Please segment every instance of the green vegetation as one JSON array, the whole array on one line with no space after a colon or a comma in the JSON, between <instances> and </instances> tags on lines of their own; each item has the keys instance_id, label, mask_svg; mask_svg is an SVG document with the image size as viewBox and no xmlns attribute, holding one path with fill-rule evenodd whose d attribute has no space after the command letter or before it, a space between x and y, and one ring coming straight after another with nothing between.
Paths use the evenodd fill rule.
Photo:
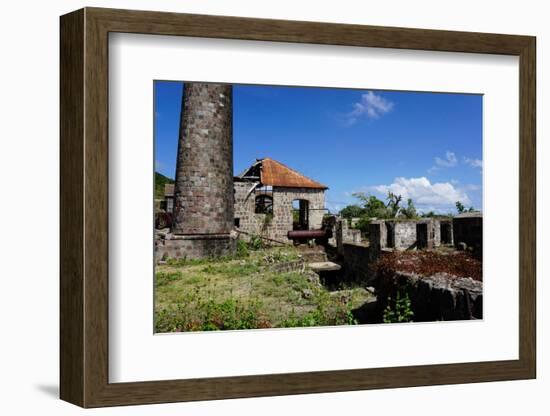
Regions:
<instances>
[{"instance_id":1,"label":"green vegetation","mask_svg":"<svg viewBox=\"0 0 550 416\"><path fill-rule=\"evenodd\" d=\"M164 190L165 184L173 184L175 181L157 172L155 172L155 199L164 199Z\"/></svg>"},{"instance_id":2,"label":"green vegetation","mask_svg":"<svg viewBox=\"0 0 550 416\"><path fill-rule=\"evenodd\" d=\"M339 212L343 217L348 219L350 226L352 218L360 218L355 224L354 228L361 230L362 234L367 237L369 225L372 219L415 219L419 217L415 206L412 199L407 199L407 205L404 207L401 206L402 196L389 192L386 199L387 204L375 196L360 192L352 194L360 201L360 204L348 205Z\"/></svg>"},{"instance_id":3,"label":"green vegetation","mask_svg":"<svg viewBox=\"0 0 550 416\"><path fill-rule=\"evenodd\" d=\"M401 208L400 212L402 216L408 219L411 219L418 218L417 212L412 200L410 197L407 201L407 206L402 208Z\"/></svg>"},{"instance_id":4,"label":"green vegetation","mask_svg":"<svg viewBox=\"0 0 550 416\"><path fill-rule=\"evenodd\" d=\"M467 212L473 212L476 210L472 207L471 207L467 209L466 208L460 201L457 201L455 204L457 211L459 214Z\"/></svg>"},{"instance_id":5,"label":"green vegetation","mask_svg":"<svg viewBox=\"0 0 550 416\"><path fill-rule=\"evenodd\" d=\"M403 292L399 291L397 293L396 299L388 299L389 302L383 313L383 323L394 323L411 322L414 314L411 308L411 302L409 297L406 291Z\"/></svg>"},{"instance_id":6,"label":"green vegetation","mask_svg":"<svg viewBox=\"0 0 550 416\"><path fill-rule=\"evenodd\" d=\"M197 331L282 327L357 324L351 310L362 305L373 296L362 287L353 287L331 292L319 284L318 277L308 270L300 269L284 273L274 271L278 264L299 260L299 252L293 247L266 248L254 249L255 243L238 242L237 256L231 258L195 260L170 260L156 268L155 302L155 326L157 332Z\"/></svg>"},{"instance_id":7,"label":"green vegetation","mask_svg":"<svg viewBox=\"0 0 550 416\"><path fill-rule=\"evenodd\" d=\"M392 214L384 202L377 198L376 196L363 193L354 193L353 196L359 199L361 205L363 210L362 214L359 216L361 217L365 216L371 218L391 218Z\"/></svg>"},{"instance_id":8,"label":"green vegetation","mask_svg":"<svg viewBox=\"0 0 550 416\"><path fill-rule=\"evenodd\" d=\"M354 218L359 218L365 215L365 208L362 207L354 204L355 205L349 205L344 208L340 211L340 215L344 218L348 219L350 222L350 226L351 224L351 219Z\"/></svg>"}]
</instances>

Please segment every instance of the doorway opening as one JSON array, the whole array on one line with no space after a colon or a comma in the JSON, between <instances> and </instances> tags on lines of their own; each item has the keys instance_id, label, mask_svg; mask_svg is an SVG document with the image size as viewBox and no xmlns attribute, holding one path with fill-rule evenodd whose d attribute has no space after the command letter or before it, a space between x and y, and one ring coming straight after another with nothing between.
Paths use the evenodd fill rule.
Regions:
<instances>
[{"instance_id":1,"label":"doorway opening","mask_svg":"<svg viewBox=\"0 0 550 416\"><path fill-rule=\"evenodd\" d=\"M301 199L297 199L292 202L293 214L293 230L309 230L309 201Z\"/></svg>"}]
</instances>

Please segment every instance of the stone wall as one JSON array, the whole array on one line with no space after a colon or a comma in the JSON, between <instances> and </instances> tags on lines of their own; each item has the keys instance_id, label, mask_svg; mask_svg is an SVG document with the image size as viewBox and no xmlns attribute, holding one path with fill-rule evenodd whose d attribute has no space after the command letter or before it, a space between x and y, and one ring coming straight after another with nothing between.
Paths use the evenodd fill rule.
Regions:
<instances>
[{"instance_id":1,"label":"stone wall","mask_svg":"<svg viewBox=\"0 0 550 416\"><path fill-rule=\"evenodd\" d=\"M261 232L262 226L265 222L266 214L255 214L255 193L252 189L258 184L247 182L234 182L234 212L235 220L238 221L238 229L247 233L255 235L259 235Z\"/></svg>"},{"instance_id":2,"label":"stone wall","mask_svg":"<svg viewBox=\"0 0 550 416\"><path fill-rule=\"evenodd\" d=\"M157 261L169 258L179 258L196 259L212 257L212 258L224 256L235 252L236 246L236 239L234 235L221 234L217 235L215 234L195 236L187 235L177 235L169 234L167 235L158 235L155 241L155 260Z\"/></svg>"},{"instance_id":3,"label":"stone wall","mask_svg":"<svg viewBox=\"0 0 550 416\"><path fill-rule=\"evenodd\" d=\"M292 241L287 238L287 233L293 229L293 209L292 202L297 199L307 200L309 204L309 229L321 229L324 212L324 191L319 189L303 188L293 188L273 187L273 217L266 222L266 214L255 214L255 198L258 194L253 191L248 193L254 184L249 182L235 182L234 186L235 192L235 218L239 222L238 230L249 234L260 235L289 245Z\"/></svg>"},{"instance_id":4,"label":"stone wall","mask_svg":"<svg viewBox=\"0 0 550 416\"><path fill-rule=\"evenodd\" d=\"M463 278L451 276L441 273L426 277L413 274L397 272L391 277L383 277L377 276L375 284L378 306L382 311L387 305L389 297L395 299L398 291L402 294L407 294L411 302L411 308L414 314L412 319L416 322L429 321L483 319L483 283L467 277Z\"/></svg>"},{"instance_id":5,"label":"stone wall","mask_svg":"<svg viewBox=\"0 0 550 416\"><path fill-rule=\"evenodd\" d=\"M362 239L361 235L361 231L357 229L350 228L346 219L342 219L342 239L344 244L348 243L349 244L360 244Z\"/></svg>"},{"instance_id":6,"label":"stone wall","mask_svg":"<svg viewBox=\"0 0 550 416\"><path fill-rule=\"evenodd\" d=\"M433 227L431 222L417 222L416 225L416 240L415 249L433 249L434 246L433 241Z\"/></svg>"},{"instance_id":7,"label":"stone wall","mask_svg":"<svg viewBox=\"0 0 550 416\"><path fill-rule=\"evenodd\" d=\"M369 227L369 241L371 246L375 245L379 249L384 249L388 247L388 231L386 221L382 220L375 220L370 222Z\"/></svg>"},{"instance_id":8,"label":"stone wall","mask_svg":"<svg viewBox=\"0 0 550 416\"><path fill-rule=\"evenodd\" d=\"M394 244L392 248L399 250L404 250L414 248L416 244L416 221L393 221Z\"/></svg>"},{"instance_id":9,"label":"stone wall","mask_svg":"<svg viewBox=\"0 0 550 416\"><path fill-rule=\"evenodd\" d=\"M305 263L303 259L299 259L297 260L279 263L274 264L267 267L268 270L275 273L303 272L305 269Z\"/></svg>"},{"instance_id":10,"label":"stone wall","mask_svg":"<svg viewBox=\"0 0 550 416\"><path fill-rule=\"evenodd\" d=\"M376 252L372 250L369 246L353 244L343 244L343 260L344 262L343 267L344 277L346 281L361 282L367 284L371 284L372 274L369 267L376 259L372 257Z\"/></svg>"},{"instance_id":11,"label":"stone wall","mask_svg":"<svg viewBox=\"0 0 550 416\"><path fill-rule=\"evenodd\" d=\"M441 246L441 221L437 219L431 219L433 234L433 247L437 247Z\"/></svg>"},{"instance_id":12,"label":"stone wall","mask_svg":"<svg viewBox=\"0 0 550 416\"><path fill-rule=\"evenodd\" d=\"M450 220L430 219L425 219L400 221L392 220L376 220L371 222L372 231L369 231L369 241L381 249L392 248L398 250L414 249L418 247L423 248L433 248L441 246L441 224L450 224ZM452 231L450 238L452 242Z\"/></svg>"},{"instance_id":13,"label":"stone wall","mask_svg":"<svg viewBox=\"0 0 550 416\"><path fill-rule=\"evenodd\" d=\"M350 228L348 222L347 218L338 218L335 223L335 229L334 233L335 239L335 244L340 255L344 255L344 244L361 244L362 239L360 230Z\"/></svg>"}]
</instances>

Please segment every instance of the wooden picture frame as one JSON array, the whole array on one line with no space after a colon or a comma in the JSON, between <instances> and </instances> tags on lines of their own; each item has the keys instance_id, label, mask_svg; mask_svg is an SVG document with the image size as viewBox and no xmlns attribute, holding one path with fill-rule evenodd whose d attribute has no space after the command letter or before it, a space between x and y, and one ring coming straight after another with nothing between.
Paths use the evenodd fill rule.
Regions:
<instances>
[{"instance_id":1,"label":"wooden picture frame","mask_svg":"<svg viewBox=\"0 0 550 416\"><path fill-rule=\"evenodd\" d=\"M60 331L60 395L62 399L83 407L92 407L343 391L370 389L527 379L536 378L536 308L535 299L536 232L535 65L536 42L535 37L336 24L92 8L84 8L61 17L61 79L61 164ZM519 233L520 237L519 270L519 359L515 360L346 370L126 383L109 383L108 374L108 49L108 36L111 32L286 42L510 55L519 56L520 182Z\"/></svg>"}]
</instances>

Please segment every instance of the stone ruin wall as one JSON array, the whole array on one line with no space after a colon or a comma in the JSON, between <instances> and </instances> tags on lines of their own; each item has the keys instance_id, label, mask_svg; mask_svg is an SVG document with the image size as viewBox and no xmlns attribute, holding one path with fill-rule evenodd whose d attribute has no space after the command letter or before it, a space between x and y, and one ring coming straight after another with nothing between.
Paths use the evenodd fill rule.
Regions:
<instances>
[{"instance_id":1,"label":"stone ruin wall","mask_svg":"<svg viewBox=\"0 0 550 416\"><path fill-rule=\"evenodd\" d=\"M346 281L355 281L370 285L373 279L373 271L371 270L371 266L377 259L378 252L374 248L364 245L345 243L342 246L342 253L344 262L343 269L344 277Z\"/></svg>"},{"instance_id":2,"label":"stone ruin wall","mask_svg":"<svg viewBox=\"0 0 550 416\"><path fill-rule=\"evenodd\" d=\"M361 235L361 231L357 229L350 228L347 220L342 220L342 239L344 244L361 244L362 239Z\"/></svg>"},{"instance_id":3,"label":"stone ruin wall","mask_svg":"<svg viewBox=\"0 0 550 416\"><path fill-rule=\"evenodd\" d=\"M238 230L249 234L260 235L279 242L289 244L293 242L287 238L287 233L293 229L293 209L292 202L297 199L307 200L309 204L309 229L321 229L325 205L324 190L307 188L293 188L273 187L273 216L270 222L266 222L266 214L255 214L255 197L260 194L253 191L246 195L254 184L249 182L235 182L234 186L235 192L235 218L239 218L239 225ZM246 233L243 238L247 238Z\"/></svg>"},{"instance_id":4,"label":"stone ruin wall","mask_svg":"<svg viewBox=\"0 0 550 416\"><path fill-rule=\"evenodd\" d=\"M174 258L199 259L207 257L219 257L227 255L235 250L237 241L233 238L228 238L223 235L189 236L169 234L167 235L162 235L155 240L155 256L157 261L163 260L169 258Z\"/></svg>"},{"instance_id":5,"label":"stone ruin wall","mask_svg":"<svg viewBox=\"0 0 550 416\"><path fill-rule=\"evenodd\" d=\"M416 222L408 221L397 221L393 222L394 244L394 248L397 250L404 250L415 247L417 239L416 232Z\"/></svg>"},{"instance_id":6,"label":"stone ruin wall","mask_svg":"<svg viewBox=\"0 0 550 416\"><path fill-rule=\"evenodd\" d=\"M432 247L437 247L441 246L441 223L446 222L438 219L422 219L418 220L397 221L391 220L380 220L372 221L371 224L378 229L371 232L372 228L368 232L373 235L376 240L374 243L382 249L392 248L398 250L415 249L418 243L417 230L417 224L426 224L428 231L428 239ZM393 235L393 246L388 245ZM369 239L371 244L373 244L372 235Z\"/></svg>"},{"instance_id":7,"label":"stone ruin wall","mask_svg":"<svg viewBox=\"0 0 550 416\"><path fill-rule=\"evenodd\" d=\"M329 242L337 247L337 251L340 255L344 255L344 244L355 244L360 245L362 241L361 232L360 230L351 228L350 227L346 218L338 218L335 223L333 230L333 239L329 240Z\"/></svg>"},{"instance_id":8,"label":"stone ruin wall","mask_svg":"<svg viewBox=\"0 0 550 416\"><path fill-rule=\"evenodd\" d=\"M483 319L483 283L468 277L455 277L440 273L430 276L421 276L410 273L396 272L394 276L384 278L378 277L375 283L378 306L381 311L387 306L390 297L395 299L398 292L407 294L411 302L411 308L414 314L413 320L417 322L424 322L479 319Z\"/></svg>"}]
</instances>

